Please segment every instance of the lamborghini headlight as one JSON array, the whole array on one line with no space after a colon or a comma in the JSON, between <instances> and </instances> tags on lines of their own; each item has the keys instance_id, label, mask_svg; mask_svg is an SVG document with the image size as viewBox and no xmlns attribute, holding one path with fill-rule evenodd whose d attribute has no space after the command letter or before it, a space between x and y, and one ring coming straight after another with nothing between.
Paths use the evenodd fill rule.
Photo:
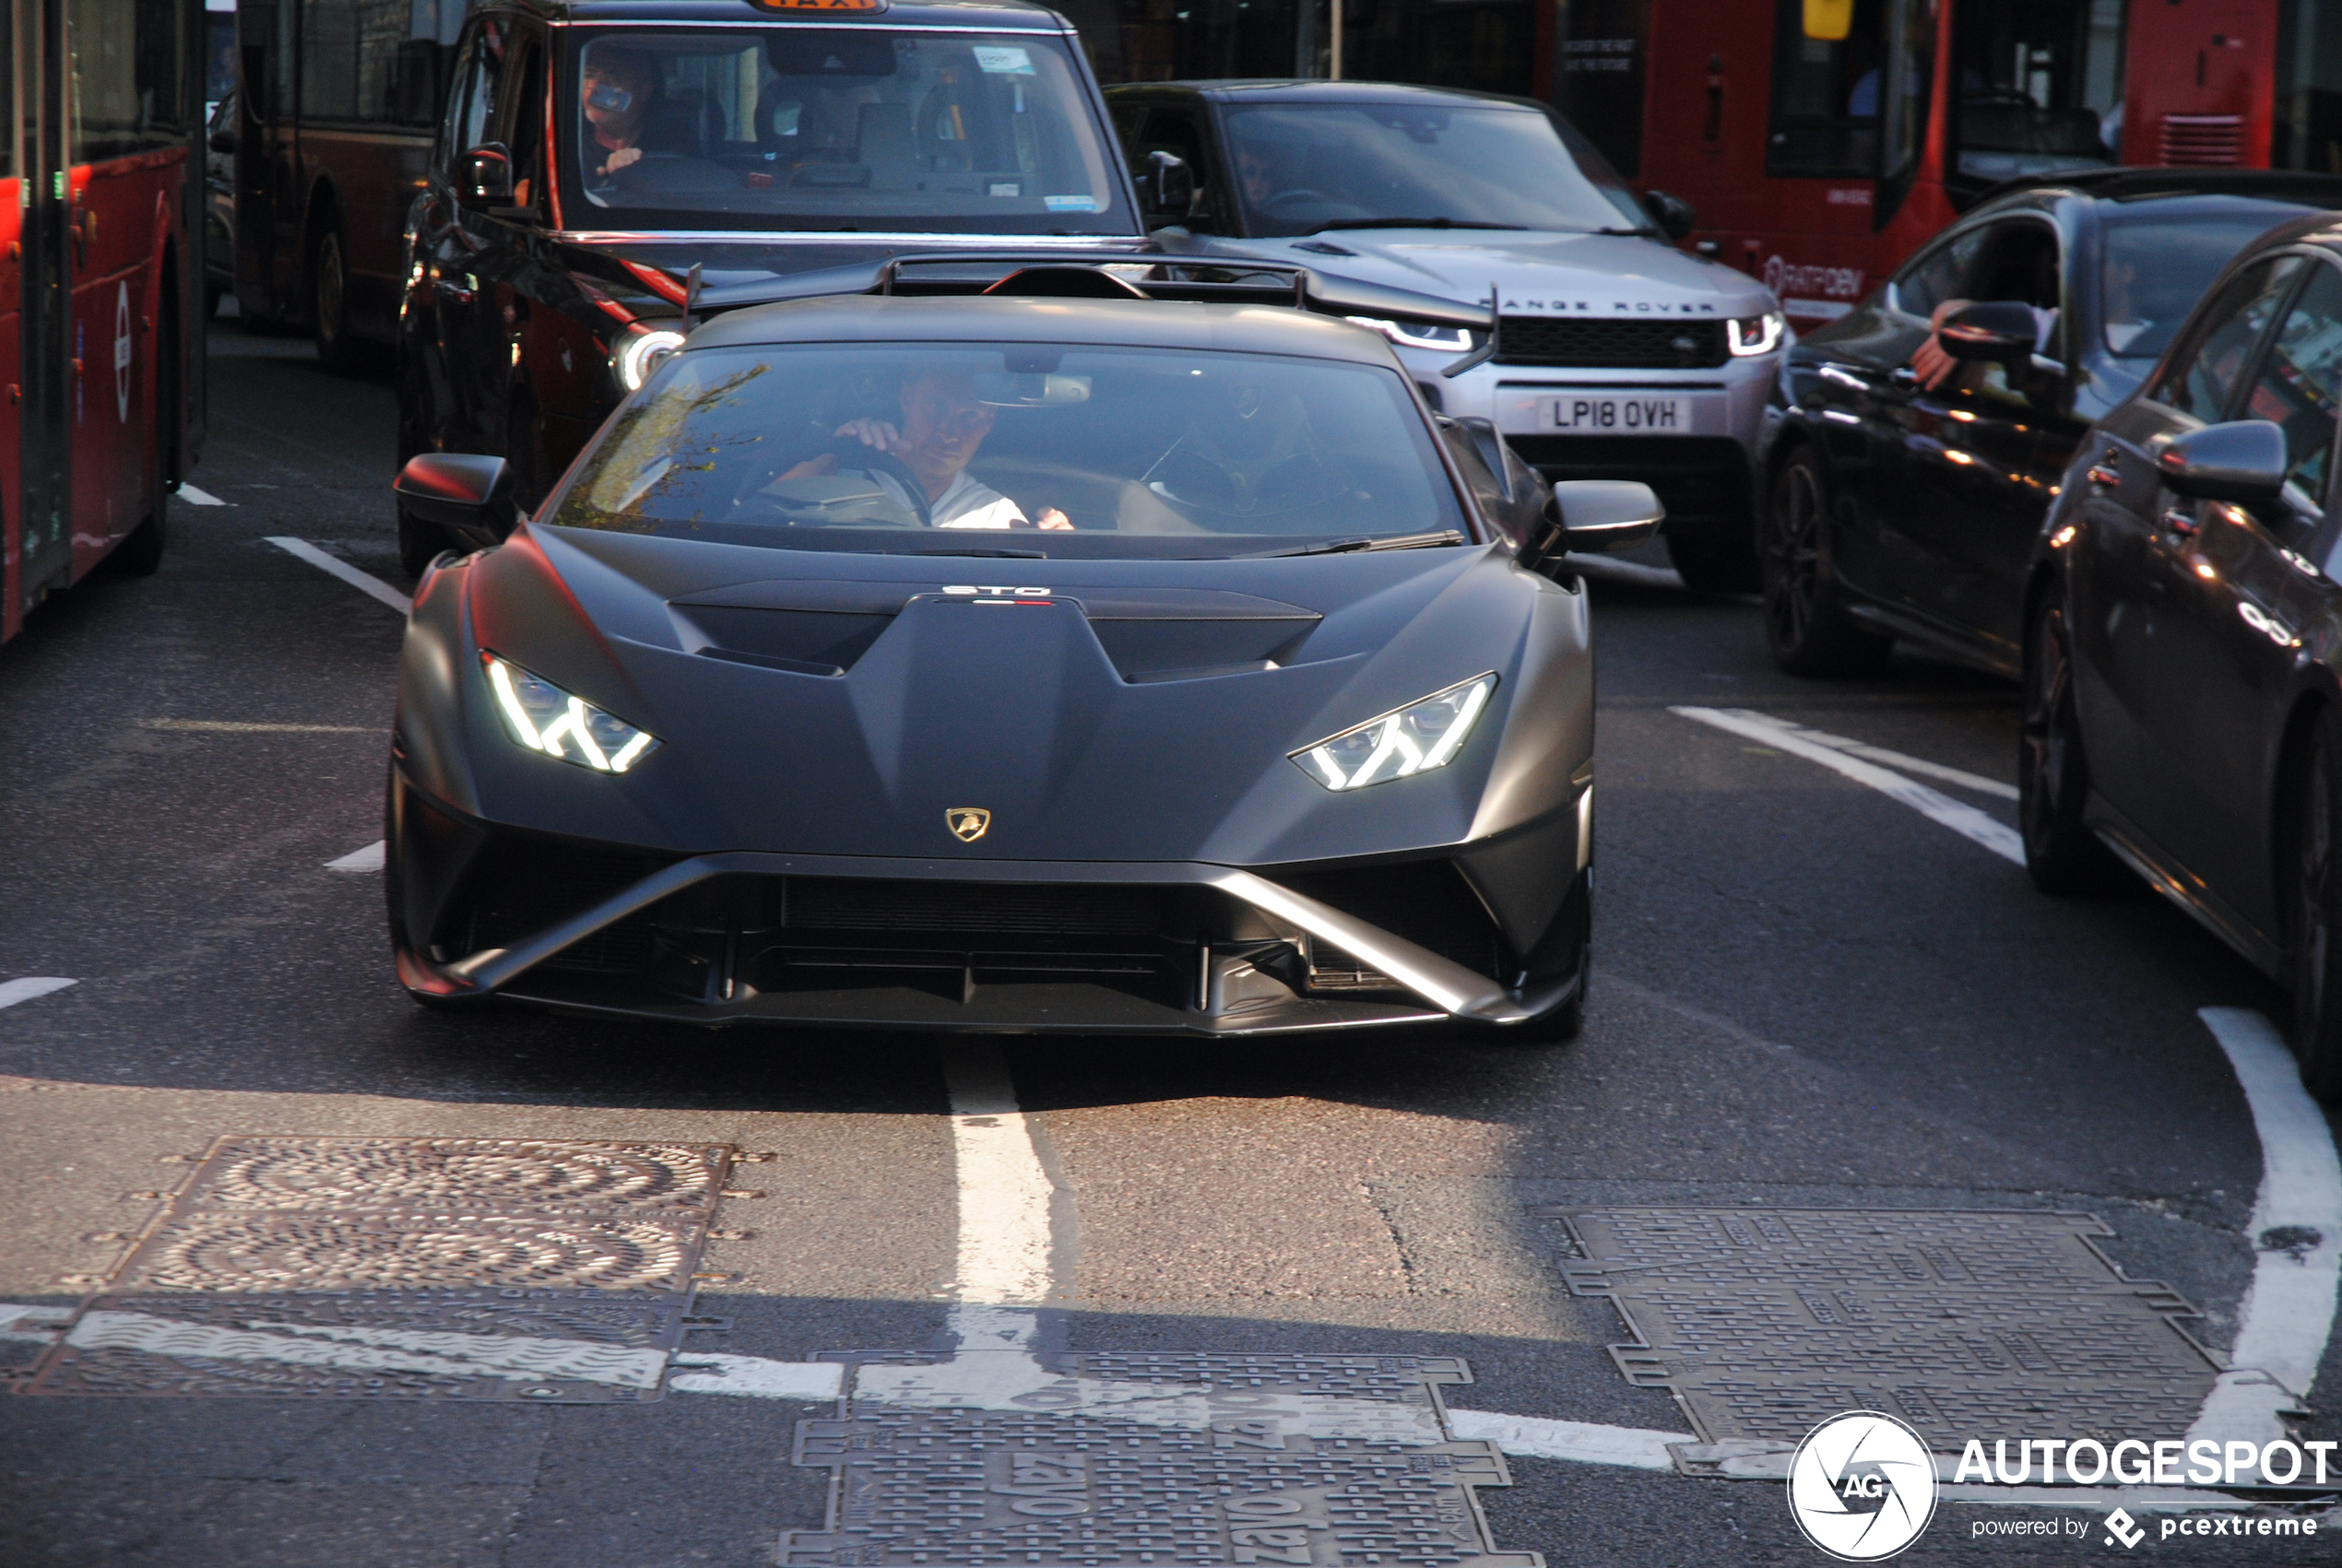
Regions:
<instances>
[{"instance_id":1,"label":"lamborghini headlight","mask_svg":"<svg viewBox=\"0 0 2342 1568\"><path fill-rule=\"evenodd\" d=\"M1736 357L1753 357L1771 352L1780 346L1787 331L1786 316L1780 310L1775 310L1755 317L1729 319L1727 323L1730 353Z\"/></svg>"},{"instance_id":2,"label":"lamborghini headlight","mask_svg":"<svg viewBox=\"0 0 2342 1568\"><path fill-rule=\"evenodd\" d=\"M1451 352L1462 352L1475 346L1475 335L1466 328L1412 320L1398 320L1360 316L1344 317L1348 323L1375 331L1392 343L1406 347Z\"/></svg>"},{"instance_id":3,"label":"lamborghini headlight","mask_svg":"<svg viewBox=\"0 0 2342 1568\"><path fill-rule=\"evenodd\" d=\"M669 328L630 332L621 339L609 356L614 371L626 392L637 391L659 363L680 349L685 341L684 335Z\"/></svg>"},{"instance_id":4,"label":"lamborghini headlight","mask_svg":"<svg viewBox=\"0 0 2342 1568\"><path fill-rule=\"evenodd\" d=\"M1497 676L1490 671L1290 754L1291 760L1328 790L1345 792L1447 766L1458 753L1497 683Z\"/></svg>"},{"instance_id":5,"label":"lamborghini headlight","mask_svg":"<svg viewBox=\"0 0 2342 1568\"><path fill-rule=\"evenodd\" d=\"M654 736L625 723L495 654L483 652L481 661L509 736L523 747L592 771L624 773L661 744Z\"/></svg>"}]
</instances>

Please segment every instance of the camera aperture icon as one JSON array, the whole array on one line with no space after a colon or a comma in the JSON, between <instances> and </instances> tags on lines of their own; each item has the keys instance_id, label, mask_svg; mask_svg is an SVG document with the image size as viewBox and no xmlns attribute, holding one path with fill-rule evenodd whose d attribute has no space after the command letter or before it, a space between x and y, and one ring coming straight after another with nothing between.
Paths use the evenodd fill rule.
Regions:
<instances>
[{"instance_id":1,"label":"camera aperture icon","mask_svg":"<svg viewBox=\"0 0 2342 1568\"><path fill-rule=\"evenodd\" d=\"M1792 1456L1787 1487L1792 1516L1808 1540L1829 1556L1847 1562L1875 1562L1895 1555L1915 1539L1931 1521L1938 1495L1934 1460L1924 1442L1900 1420L1877 1412L1853 1410L1824 1421L1806 1435Z\"/></svg>"}]
</instances>

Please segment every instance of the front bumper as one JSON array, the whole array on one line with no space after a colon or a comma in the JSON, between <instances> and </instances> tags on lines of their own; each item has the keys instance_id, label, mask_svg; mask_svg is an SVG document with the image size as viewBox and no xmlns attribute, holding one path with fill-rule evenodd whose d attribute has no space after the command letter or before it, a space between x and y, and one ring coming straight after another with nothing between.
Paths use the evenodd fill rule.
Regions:
<instances>
[{"instance_id":1,"label":"front bumper","mask_svg":"<svg viewBox=\"0 0 2342 1568\"><path fill-rule=\"evenodd\" d=\"M1584 853L1591 797L1568 819L1505 847L1505 857L1551 866L1552 914L1534 940L1509 943L1457 861L1438 859L1359 868L1277 867L1272 875L1203 863L976 862L728 852L670 859L498 831L460 820L393 781L388 874L393 941L401 982L425 1001L453 1005L507 998L571 1012L721 1025L751 1023L977 1032L1242 1035L1442 1021L1496 1027L1522 1025L1567 1003L1580 985L1589 913Z\"/></svg>"}]
</instances>

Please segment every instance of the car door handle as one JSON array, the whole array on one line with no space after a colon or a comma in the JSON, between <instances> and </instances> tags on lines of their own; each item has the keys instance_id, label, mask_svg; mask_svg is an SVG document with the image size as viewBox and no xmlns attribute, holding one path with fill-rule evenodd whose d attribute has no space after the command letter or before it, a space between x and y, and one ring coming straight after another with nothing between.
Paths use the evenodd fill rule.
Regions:
<instances>
[{"instance_id":1,"label":"car door handle","mask_svg":"<svg viewBox=\"0 0 2342 1568\"><path fill-rule=\"evenodd\" d=\"M2182 537L2192 537L2197 534L2199 526L2197 520L2184 510L2178 508L2166 509L2160 520L2170 533Z\"/></svg>"}]
</instances>

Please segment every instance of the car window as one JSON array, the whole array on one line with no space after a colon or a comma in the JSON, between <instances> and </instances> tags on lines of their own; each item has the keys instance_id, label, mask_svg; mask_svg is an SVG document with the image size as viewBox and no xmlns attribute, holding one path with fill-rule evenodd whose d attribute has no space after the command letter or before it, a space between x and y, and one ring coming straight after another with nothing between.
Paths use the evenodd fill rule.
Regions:
<instances>
[{"instance_id":1,"label":"car window","mask_svg":"<svg viewBox=\"0 0 2342 1568\"><path fill-rule=\"evenodd\" d=\"M550 517L551 524L796 548L903 553L1006 544L1059 554L1229 556L1306 537L1421 534L1468 525L1414 397L1394 370L1369 365L1246 353L1044 346L893 343L707 349L679 355L611 418Z\"/></svg>"},{"instance_id":2,"label":"car window","mask_svg":"<svg viewBox=\"0 0 2342 1568\"><path fill-rule=\"evenodd\" d=\"M1135 232L1106 126L1097 117L1080 59L1061 40L1040 33L775 26L565 33L563 222L574 228L792 230L1118 235Z\"/></svg>"},{"instance_id":3,"label":"car window","mask_svg":"<svg viewBox=\"0 0 2342 1568\"><path fill-rule=\"evenodd\" d=\"M2155 394L2159 401L2207 423L2222 419L2232 393L2262 336L2297 278L2302 259L2295 255L2262 260L2239 274L2196 319L2189 343L2174 360Z\"/></svg>"},{"instance_id":4,"label":"car window","mask_svg":"<svg viewBox=\"0 0 2342 1568\"><path fill-rule=\"evenodd\" d=\"M1915 316L1928 317L1943 301L1960 297L1985 231L1981 227L1960 234L1913 261L1894 281L1897 308Z\"/></svg>"},{"instance_id":5,"label":"car window","mask_svg":"<svg viewBox=\"0 0 2342 1568\"><path fill-rule=\"evenodd\" d=\"M2007 301L2026 304L2040 311L2059 311L2062 301L2062 261L2058 233L2051 224L2038 218L2018 218L1991 224L1981 231L1981 242L1960 296L1977 301ZM2063 332L2054 329L2040 347L2051 358L2063 359Z\"/></svg>"},{"instance_id":6,"label":"car window","mask_svg":"<svg viewBox=\"0 0 2342 1568\"><path fill-rule=\"evenodd\" d=\"M2303 209L2282 204L2220 198L2217 210L2204 211L2204 201L2193 202L2182 214L2159 210L2154 203L2134 212L2116 211L2103 219L2101 275L2104 343L2109 353L2124 358L2152 360L2167 350L2186 317L2222 269L2254 238Z\"/></svg>"},{"instance_id":7,"label":"car window","mask_svg":"<svg viewBox=\"0 0 2342 1568\"><path fill-rule=\"evenodd\" d=\"M1141 134L1130 144L1133 175L1145 171L1149 155L1159 149L1182 159L1194 173L1197 195L1186 226L1198 232L1219 233L1226 231L1220 183L1209 162L1202 128L1193 114L1180 111L1158 108L1149 112Z\"/></svg>"},{"instance_id":8,"label":"car window","mask_svg":"<svg viewBox=\"0 0 2342 1568\"><path fill-rule=\"evenodd\" d=\"M1533 107L1335 103L1263 105L1230 111L1223 122L1234 167L1230 172L1253 236L1295 236L1344 226L1401 226L1391 220L1445 219L1455 224L1579 232L1650 227L1650 216L1588 141Z\"/></svg>"},{"instance_id":9,"label":"car window","mask_svg":"<svg viewBox=\"0 0 2342 1568\"><path fill-rule=\"evenodd\" d=\"M545 72L541 41L537 35L522 35L507 52L508 66L501 91L507 112L503 136L511 151L514 180L514 206L528 207L541 201L544 189Z\"/></svg>"},{"instance_id":10,"label":"car window","mask_svg":"<svg viewBox=\"0 0 2342 1568\"><path fill-rule=\"evenodd\" d=\"M504 30L501 24L491 20L476 28L465 43L450 96L442 155L451 167L466 151L487 141L495 120L498 81L503 59Z\"/></svg>"},{"instance_id":11,"label":"car window","mask_svg":"<svg viewBox=\"0 0 2342 1568\"><path fill-rule=\"evenodd\" d=\"M2342 275L2330 265L2318 265L2274 336L2264 367L2247 395L2238 417L2268 420L2285 430L2288 452L2287 500L2296 513L2313 517L2322 513L2334 459L2338 396L2342 396Z\"/></svg>"}]
</instances>

